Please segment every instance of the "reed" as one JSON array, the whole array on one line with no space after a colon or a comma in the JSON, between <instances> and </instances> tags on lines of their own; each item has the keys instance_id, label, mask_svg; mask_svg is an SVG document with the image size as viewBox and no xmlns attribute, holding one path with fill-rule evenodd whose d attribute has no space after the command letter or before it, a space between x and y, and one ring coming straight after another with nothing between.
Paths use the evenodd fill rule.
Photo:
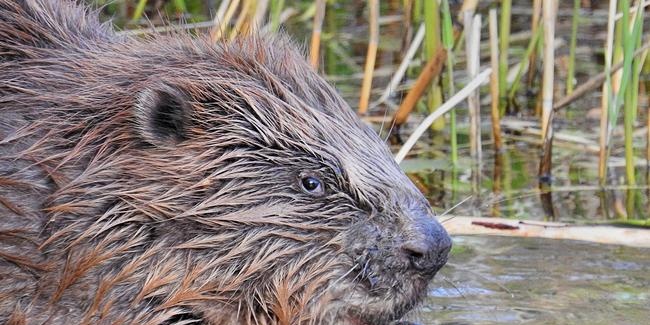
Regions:
<instances>
[{"instance_id":1,"label":"reed","mask_svg":"<svg viewBox=\"0 0 650 325\"><path fill-rule=\"evenodd\" d=\"M507 88L508 60L511 14L512 0L501 0L501 11L499 37L499 68L498 72L499 76L499 108L501 116L505 114L507 103Z\"/></svg>"},{"instance_id":2,"label":"reed","mask_svg":"<svg viewBox=\"0 0 650 325\"><path fill-rule=\"evenodd\" d=\"M543 1L543 28L544 40L542 90L542 136L546 138L547 129L552 127L551 123L551 113L553 109L554 76L555 58L555 49L554 45L555 37L555 23L558 5L557 0Z\"/></svg>"},{"instance_id":3,"label":"reed","mask_svg":"<svg viewBox=\"0 0 650 325\"><path fill-rule=\"evenodd\" d=\"M629 88L627 86L623 95L625 99L624 102L624 126L625 166L626 181L628 185L632 186L636 185L635 172L635 164L633 138L634 127L634 123L636 115L636 103L633 102L634 92L632 84ZM628 45L632 42L636 43L636 40L627 39L630 35L626 35L624 41L624 57L627 57ZM623 24L624 26L628 26L627 16L624 13ZM627 205L634 204L629 201L633 200L633 196L627 196ZM629 2L626 0L621 1L624 2L628 2L625 5L629 6ZM633 70L628 73L631 74L636 75ZM630 70L635 67L630 66ZM629 65L633 65L631 61ZM624 63L624 71L626 63Z\"/></svg>"},{"instance_id":4,"label":"reed","mask_svg":"<svg viewBox=\"0 0 650 325\"><path fill-rule=\"evenodd\" d=\"M552 123L554 115L553 103L554 87L555 43L554 45L555 33L555 21L557 14L558 4L556 0L544 1L543 6L543 22L544 44L543 58L542 93L542 124L541 128L542 144L542 152L538 172L538 186L540 190L540 198L545 216L552 219L555 218L555 211L552 204L552 194L550 188L552 177L552 155L554 132Z\"/></svg>"},{"instance_id":5,"label":"reed","mask_svg":"<svg viewBox=\"0 0 650 325\"><path fill-rule=\"evenodd\" d=\"M270 0L254 0L254 15L246 32L254 31L255 32L260 30L261 26L263 26L264 22L269 20L265 17L267 17L269 13Z\"/></svg>"},{"instance_id":6,"label":"reed","mask_svg":"<svg viewBox=\"0 0 650 325\"><path fill-rule=\"evenodd\" d=\"M646 146L645 150L646 166L646 183L650 184L650 104L648 104L646 114ZM648 56L648 50L644 50L643 57L642 61L641 72L647 75L650 74L650 56ZM643 84L643 92L645 96L647 103L650 103L650 81L646 80ZM648 197L650 197L650 190L647 190ZM648 210L650 213L650 205Z\"/></svg>"},{"instance_id":7,"label":"reed","mask_svg":"<svg viewBox=\"0 0 650 325\"><path fill-rule=\"evenodd\" d=\"M618 95L614 108L618 109L619 103L623 102L624 107L624 126L626 173L627 184L630 186L636 185L635 170L635 162L633 140L634 123L637 115L637 106L639 79L637 71L639 68L638 64L634 64L634 54L636 47L640 46L640 39L643 21L643 15L637 15L638 9L635 13L634 18L630 24L630 5L629 0L621 0L622 17L621 22L623 33L623 64L621 86L620 91L626 99L622 101Z\"/></svg>"},{"instance_id":8,"label":"reed","mask_svg":"<svg viewBox=\"0 0 650 325\"><path fill-rule=\"evenodd\" d=\"M270 24L271 32L276 32L278 29L280 25L280 18L284 5L285 0L271 0L270 9Z\"/></svg>"},{"instance_id":9,"label":"reed","mask_svg":"<svg viewBox=\"0 0 650 325\"><path fill-rule=\"evenodd\" d=\"M144 12L147 2L147 0L139 0L133 13L131 20L134 22L140 19L142 16Z\"/></svg>"},{"instance_id":10,"label":"reed","mask_svg":"<svg viewBox=\"0 0 650 325\"><path fill-rule=\"evenodd\" d=\"M498 74L499 60L498 35L497 28L497 13L495 8L489 10L489 31L490 53L492 71L490 87L491 101L491 112L492 132L495 151L499 152L502 146L500 124L499 97L499 78Z\"/></svg>"},{"instance_id":11,"label":"reed","mask_svg":"<svg viewBox=\"0 0 650 325\"><path fill-rule=\"evenodd\" d=\"M369 39L364 72L364 76L361 89L361 93L359 101L358 114L365 114L368 108L375 64L379 39L379 22L378 24L380 10L379 9L379 0L368 0L369 20Z\"/></svg>"},{"instance_id":12,"label":"reed","mask_svg":"<svg viewBox=\"0 0 650 325\"><path fill-rule=\"evenodd\" d=\"M397 70L396 70L387 86L375 105L386 102L390 96L395 90L398 87L415 55L417 50L421 44L423 40L425 31L423 23L421 24L417 31L406 52Z\"/></svg>"},{"instance_id":13,"label":"reed","mask_svg":"<svg viewBox=\"0 0 650 325\"><path fill-rule=\"evenodd\" d=\"M438 52L430 58L428 62L422 70L415 83L402 102L393 119L393 124L399 126L406 122L409 115L422 95L435 77L439 75L445 62L447 53L443 48L440 48Z\"/></svg>"},{"instance_id":14,"label":"reed","mask_svg":"<svg viewBox=\"0 0 650 325\"><path fill-rule=\"evenodd\" d=\"M178 13L182 13L187 12L187 6L185 0L173 0L174 7L176 12Z\"/></svg>"},{"instance_id":15,"label":"reed","mask_svg":"<svg viewBox=\"0 0 650 325\"><path fill-rule=\"evenodd\" d=\"M229 0L227 8L222 16L216 15L214 20L215 24L210 33L210 38L214 43L221 38L223 34L227 32L230 22L240 4L240 0Z\"/></svg>"},{"instance_id":16,"label":"reed","mask_svg":"<svg viewBox=\"0 0 650 325\"><path fill-rule=\"evenodd\" d=\"M540 37L533 46L533 48L529 55L528 62L527 84L530 89L533 85L537 70L536 66L537 62L537 53L542 41ZM540 21L541 16L542 0L533 0L532 8L531 27L531 33L534 35L538 34L539 30L541 26Z\"/></svg>"},{"instance_id":17,"label":"reed","mask_svg":"<svg viewBox=\"0 0 650 325\"><path fill-rule=\"evenodd\" d=\"M474 90L472 94L468 96L468 103L470 124L469 128L470 154L473 159L472 166L472 192L478 197L480 193L481 168L482 162L480 113L479 90ZM464 17L466 41L467 73L470 79L476 78L480 64L480 43L481 15L475 15L471 12L467 11Z\"/></svg>"},{"instance_id":18,"label":"reed","mask_svg":"<svg viewBox=\"0 0 650 325\"><path fill-rule=\"evenodd\" d=\"M524 69L530 66L528 61L535 50L539 42L543 29L538 27L533 34L530 40L525 52L522 56L519 63L515 77L509 89L507 99L509 103L514 102L516 94L519 89L521 85L521 78L523 77Z\"/></svg>"},{"instance_id":19,"label":"reed","mask_svg":"<svg viewBox=\"0 0 650 325\"><path fill-rule=\"evenodd\" d=\"M425 27L425 57L432 57L438 50L441 46L441 33L440 10L438 1L432 1L426 0L423 4ZM442 103L442 91L439 77L435 76L431 84L427 106L430 112L435 111ZM435 121L431 126L432 130L439 131L443 129L445 124L443 118Z\"/></svg>"},{"instance_id":20,"label":"reed","mask_svg":"<svg viewBox=\"0 0 650 325\"><path fill-rule=\"evenodd\" d=\"M447 78L447 82L448 98L451 98L455 92L454 81L454 73L453 69L454 63L454 55L453 51L454 43L454 32L448 0L441 0L442 10L442 42L447 54L447 61L446 66L447 70L446 74ZM449 114L450 134L451 158L452 165L454 168L458 166L458 149L457 138L456 113L455 109L452 109Z\"/></svg>"},{"instance_id":21,"label":"reed","mask_svg":"<svg viewBox=\"0 0 650 325\"><path fill-rule=\"evenodd\" d=\"M254 12L254 7L255 3L251 0L243 0L241 5L241 9L233 27L231 28L230 33L230 39L233 39L239 35L242 30L245 30L245 27L250 19L249 12Z\"/></svg>"},{"instance_id":22,"label":"reed","mask_svg":"<svg viewBox=\"0 0 650 325\"><path fill-rule=\"evenodd\" d=\"M604 74L606 78L602 88L601 112L599 145L600 145L598 170L599 182L602 186L606 184L607 172L607 159L609 142L608 137L610 109L610 100L612 96L612 79L610 75L613 53L613 42L614 36L617 1L610 1L608 15L607 32L604 57L605 61Z\"/></svg>"},{"instance_id":23,"label":"reed","mask_svg":"<svg viewBox=\"0 0 650 325\"><path fill-rule=\"evenodd\" d=\"M326 9L326 0L315 0L315 8L316 8L313 19L312 32L310 46L310 63L313 68L317 70L319 65L320 59L319 51L320 49L322 29L323 22Z\"/></svg>"},{"instance_id":24,"label":"reed","mask_svg":"<svg viewBox=\"0 0 650 325\"><path fill-rule=\"evenodd\" d=\"M326 44L325 65L325 71L328 75L332 75L336 74L337 70L337 62L336 45L337 41L336 37L338 34L338 25L337 14L333 8L326 8L325 18L326 38Z\"/></svg>"},{"instance_id":25,"label":"reed","mask_svg":"<svg viewBox=\"0 0 650 325\"><path fill-rule=\"evenodd\" d=\"M414 23L418 23L422 22L422 20L423 0L413 0L412 7L412 20Z\"/></svg>"}]
</instances>

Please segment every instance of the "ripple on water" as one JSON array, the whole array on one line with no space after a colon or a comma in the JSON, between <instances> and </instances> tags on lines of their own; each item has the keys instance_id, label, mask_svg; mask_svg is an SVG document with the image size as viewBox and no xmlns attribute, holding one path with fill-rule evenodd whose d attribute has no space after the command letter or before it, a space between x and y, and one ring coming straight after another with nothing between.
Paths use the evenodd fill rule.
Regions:
<instances>
[{"instance_id":1,"label":"ripple on water","mask_svg":"<svg viewBox=\"0 0 650 325\"><path fill-rule=\"evenodd\" d=\"M650 249L643 249L568 241L497 237L459 236L454 239L455 250L450 257L449 266L444 268L436 278L424 307L418 314L418 321L423 324L585 324L591 325L606 324L647 324L650 317Z\"/></svg>"}]
</instances>

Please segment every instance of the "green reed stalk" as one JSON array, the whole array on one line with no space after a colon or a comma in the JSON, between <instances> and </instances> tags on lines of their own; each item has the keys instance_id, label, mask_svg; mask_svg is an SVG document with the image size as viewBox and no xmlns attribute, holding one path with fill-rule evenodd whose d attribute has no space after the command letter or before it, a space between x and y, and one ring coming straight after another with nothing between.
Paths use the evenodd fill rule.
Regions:
<instances>
[{"instance_id":1,"label":"green reed stalk","mask_svg":"<svg viewBox=\"0 0 650 325\"><path fill-rule=\"evenodd\" d=\"M412 9L412 20L416 25L420 23L422 20L422 0L413 0Z\"/></svg>"},{"instance_id":2,"label":"green reed stalk","mask_svg":"<svg viewBox=\"0 0 650 325\"><path fill-rule=\"evenodd\" d=\"M270 10L270 21L271 31L275 33L278 29L280 24L280 18L284 5L284 0L273 0L271 1Z\"/></svg>"},{"instance_id":3,"label":"green reed stalk","mask_svg":"<svg viewBox=\"0 0 650 325\"><path fill-rule=\"evenodd\" d=\"M147 0L139 0L135 9L132 17L132 21L136 21L140 19L141 18L147 3Z\"/></svg>"},{"instance_id":4,"label":"green reed stalk","mask_svg":"<svg viewBox=\"0 0 650 325\"><path fill-rule=\"evenodd\" d=\"M521 84L521 79L523 75L525 67L529 65L529 59L535 50L542 34L543 29L541 24L535 31L530 40L525 52L521 57L517 72L509 90L508 97L507 95L508 101L512 102Z\"/></svg>"},{"instance_id":5,"label":"green reed stalk","mask_svg":"<svg viewBox=\"0 0 650 325\"><path fill-rule=\"evenodd\" d=\"M507 99L506 94L507 90L508 56L510 32L511 10L512 0L502 0L499 35L499 106L500 114L504 116L507 103Z\"/></svg>"},{"instance_id":6,"label":"green reed stalk","mask_svg":"<svg viewBox=\"0 0 650 325\"><path fill-rule=\"evenodd\" d=\"M581 0L574 0L574 4L572 16L572 24L569 53L568 71L567 74L566 94L569 95L573 92L574 87L575 67L575 56L577 41L577 34L579 18Z\"/></svg>"},{"instance_id":7,"label":"green reed stalk","mask_svg":"<svg viewBox=\"0 0 650 325\"><path fill-rule=\"evenodd\" d=\"M425 37L425 57L428 59L434 56L440 48L441 44L440 36L441 32L440 11L438 1L432 0L428 0L424 2ZM442 90L439 83L439 77L437 76L432 80L430 92L428 99L428 107L430 112L435 111L442 103ZM431 129L435 131L441 131L444 127L444 119L438 119L431 125Z\"/></svg>"},{"instance_id":8,"label":"green reed stalk","mask_svg":"<svg viewBox=\"0 0 650 325\"><path fill-rule=\"evenodd\" d=\"M175 0L173 1L175 9L179 13L183 13L187 12L187 8L185 0Z\"/></svg>"},{"instance_id":9,"label":"green reed stalk","mask_svg":"<svg viewBox=\"0 0 650 325\"><path fill-rule=\"evenodd\" d=\"M622 0L621 5L622 17L620 22L623 38L623 71L620 91L616 98L615 108L617 109L621 102L621 97L625 97L624 106L624 134L625 146L626 176L627 184L633 187L636 183L635 176L635 163L633 141L634 122L637 114L637 108L634 102L634 88L638 89L638 79L635 83L629 84L628 81L633 81L634 77L637 73L633 65L634 52L637 45L642 29L643 13L635 15L632 30L630 30L629 17L630 5L628 0ZM610 125L613 129L613 124L615 120L610 119Z\"/></svg>"},{"instance_id":10,"label":"green reed stalk","mask_svg":"<svg viewBox=\"0 0 650 325\"><path fill-rule=\"evenodd\" d=\"M441 0L442 8L442 39L443 45L447 52L447 61L446 65L447 69L448 97L451 98L455 93L453 68L454 56L453 49L454 43L453 28L451 15L448 0ZM454 108L450 112L450 131L451 153L451 161L453 167L458 167L458 162L457 130L456 123L456 113Z\"/></svg>"},{"instance_id":11,"label":"green reed stalk","mask_svg":"<svg viewBox=\"0 0 650 325\"><path fill-rule=\"evenodd\" d=\"M528 59L529 64L528 62L527 87L532 88L535 79L537 67L537 53L541 47L541 37L535 45L534 44L534 49L531 53ZM541 28L542 24L540 24L541 16L542 0L533 0L532 6L531 29L531 33L535 34L539 28Z\"/></svg>"},{"instance_id":12,"label":"green reed stalk","mask_svg":"<svg viewBox=\"0 0 650 325\"><path fill-rule=\"evenodd\" d=\"M641 71L644 63L645 58L642 54L641 56L634 56L632 64L632 85L631 106L633 107L635 115L634 116L634 120L638 119L637 118L638 112L638 103ZM635 13L634 19L635 25L638 20L640 25L639 30L643 31L643 25L644 21L643 16L643 9L641 9L641 17L639 17L639 9L638 7ZM635 49L642 47L642 37L643 33L641 32L637 35L633 35L636 39L634 46Z\"/></svg>"}]
</instances>

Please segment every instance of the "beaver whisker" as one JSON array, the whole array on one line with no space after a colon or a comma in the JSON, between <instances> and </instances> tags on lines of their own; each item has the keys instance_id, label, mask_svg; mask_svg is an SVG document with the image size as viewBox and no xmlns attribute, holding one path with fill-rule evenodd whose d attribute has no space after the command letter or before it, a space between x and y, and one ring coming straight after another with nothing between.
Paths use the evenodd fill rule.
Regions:
<instances>
[{"instance_id":1,"label":"beaver whisker","mask_svg":"<svg viewBox=\"0 0 650 325\"><path fill-rule=\"evenodd\" d=\"M390 138L391 134L393 130L396 125L396 121L394 119L391 121L391 125L389 129L386 134L386 136L383 140L384 143L388 143L388 141ZM384 123L382 119L382 127ZM386 117L385 115L384 118Z\"/></svg>"},{"instance_id":2,"label":"beaver whisker","mask_svg":"<svg viewBox=\"0 0 650 325\"><path fill-rule=\"evenodd\" d=\"M483 280L493 284L497 286L507 293L513 298L514 298L514 293L509 289L503 285L498 282L487 277L478 272L472 271L474 270L460 268L456 265L452 263L447 264L454 268L462 270L463 272L467 272L474 275L475 276L480 278Z\"/></svg>"},{"instance_id":3,"label":"beaver whisker","mask_svg":"<svg viewBox=\"0 0 650 325\"><path fill-rule=\"evenodd\" d=\"M456 286L456 284L452 281L446 278L447 277L442 277L443 282L444 281L453 287L457 292L463 299L467 299L464 294L462 290L460 290L460 288Z\"/></svg>"}]
</instances>

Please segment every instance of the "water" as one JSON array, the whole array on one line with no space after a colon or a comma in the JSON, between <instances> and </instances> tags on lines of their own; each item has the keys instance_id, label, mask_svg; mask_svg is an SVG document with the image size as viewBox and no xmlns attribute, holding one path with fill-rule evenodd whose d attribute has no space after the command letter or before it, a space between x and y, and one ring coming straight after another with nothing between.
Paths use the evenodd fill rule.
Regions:
<instances>
[{"instance_id":1,"label":"water","mask_svg":"<svg viewBox=\"0 0 650 325\"><path fill-rule=\"evenodd\" d=\"M415 317L421 324L590 324L648 324L650 320L650 249L644 249L569 241L497 237L457 236L454 240L454 247L448 266L444 267L436 278L424 307Z\"/></svg>"},{"instance_id":2,"label":"water","mask_svg":"<svg viewBox=\"0 0 650 325\"><path fill-rule=\"evenodd\" d=\"M511 141L506 142L505 151L497 156L489 146L485 147L478 192L473 191L471 186L472 172L468 155L461 149L461 163L454 173L443 146L435 143L422 145L444 154L439 157L429 154L421 154L406 160L400 165L425 194L438 213L444 212L471 195L472 199L452 210L451 214L470 216L497 217L530 220L549 220L570 223L601 223L616 220L624 222L635 219L646 219L650 213L650 206L647 185L643 184L635 189L626 188L622 179L624 172L623 167L609 168L613 185L602 189L598 184L596 154L586 153L560 147L554 149L553 184L550 192L545 197L540 194L537 172L539 167L539 146ZM638 168L639 179L645 179L645 168ZM628 201L629 196L634 198L633 202Z\"/></svg>"}]
</instances>

